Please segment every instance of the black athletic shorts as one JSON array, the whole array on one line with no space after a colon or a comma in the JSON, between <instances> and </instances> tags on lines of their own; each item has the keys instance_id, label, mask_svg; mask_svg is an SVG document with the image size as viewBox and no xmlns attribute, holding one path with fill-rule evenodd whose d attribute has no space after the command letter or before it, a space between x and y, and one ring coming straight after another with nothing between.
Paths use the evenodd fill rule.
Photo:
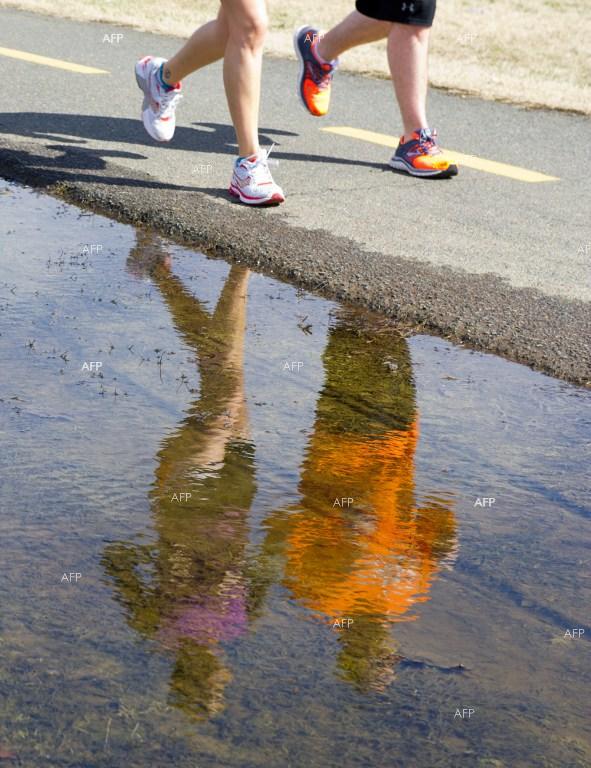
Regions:
<instances>
[{"instance_id":1,"label":"black athletic shorts","mask_svg":"<svg viewBox=\"0 0 591 768\"><path fill-rule=\"evenodd\" d=\"M375 19L413 25L431 27L434 18L436 7L436 0L356 0L356 10L364 15Z\"/></svg>"}]
</instances>

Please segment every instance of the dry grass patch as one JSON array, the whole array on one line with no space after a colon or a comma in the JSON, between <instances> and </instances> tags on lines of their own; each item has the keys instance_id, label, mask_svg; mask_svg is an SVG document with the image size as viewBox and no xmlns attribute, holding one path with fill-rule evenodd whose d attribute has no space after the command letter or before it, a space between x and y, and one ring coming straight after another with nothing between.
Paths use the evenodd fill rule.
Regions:
<instances>
[{"instance_id":1,"label":"dry grass patch","mask_svg":"<svg viewBox=\"0 0 591 768\"><path fill-rule=\"evenodd\" d=\"M579 0L440 0L433 33L430 69L432 85L475 94L485 98L591 113L591 58L588 53L591 36L591 14L585 12ZM164 6L160 0L61 0L57 9L54 0L0 0L1 7L14 7L77 19L103 21L133 26L145 30L187 37L196 26L215 15L219 6L218 0L172 0ZM353 0L334 0L321 6L309 0L269 0L271 27L267 48L271 54L292 57L292 30L298 25L309 22L326 29L339 20L353 8ZM384 44L373 44L347 53L342 60L343 69L387 77Z\"/></svg>"}]
</instances>

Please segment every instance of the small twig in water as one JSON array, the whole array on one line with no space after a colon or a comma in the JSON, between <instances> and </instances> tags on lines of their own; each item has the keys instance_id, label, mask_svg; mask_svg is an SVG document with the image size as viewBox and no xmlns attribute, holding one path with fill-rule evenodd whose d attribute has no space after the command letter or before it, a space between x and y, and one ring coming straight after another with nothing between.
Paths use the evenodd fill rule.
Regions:
<instances>
[{"instance_id":1,"label":"small twig in water","mask_svg":"<svg viewBox=\"0 0 591 768\"><path fill-rule=\"evenodd\" d=\"M166 353L165 351L162 351L160 355L159 356L157 363L159 367L159 375L161 382L162 380L162 368L163 358Z\"/></svg>"},{"instance_id":2,"label":"small twig in water","mask_svg":"<svg viewBox=\"0 0 591 768\"><path fill-rule=\"evenodd\" d=\"M109 718L107 724L105 739L104 744L104 748L105 752L108 748L108 745L109 739L112 720L109 716Z\"/></svg>"}]
</instances>

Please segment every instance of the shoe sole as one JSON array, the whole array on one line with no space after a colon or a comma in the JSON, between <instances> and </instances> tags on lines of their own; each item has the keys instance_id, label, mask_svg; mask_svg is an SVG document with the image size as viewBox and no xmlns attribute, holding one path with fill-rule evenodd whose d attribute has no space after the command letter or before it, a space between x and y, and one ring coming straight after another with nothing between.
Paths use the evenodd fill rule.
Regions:
<instances>
[{"instance_id":1,"label":"shoe sole","mask_svg":"<svg viewBox=\"0 0 591 768\"><path fill-rule=\"evenodd\" d=\"M230 185L228 192L233 198L237 199L242 203L254 207L268 207L280 205L285 201L285 198L277 193L274 193L270 198L266 198L259 200L253 200L243 197L240 190L232 185Z\"/></svg>"},{"instance_id":2,"label":"shoe sole","mask_svg":"<svg viewBox=\"0 0 591 768\"><path fill-rule=\"evenodd\" d=\"M404 172L415 177L430 178L449 178L458 175L458 167L455 165L450 165L447 169L442 171L438 170L428 171L430 170L419 170L415 168L401 159L392 159L389 160L388 165L395 170Z\"/></svg>"},{"instance_id":3,"label":"shoe sole","mask_svg":"<svg viewBox=\"0 0 591 768\"><path fill-rule=\"evenodd\" d=\"M150 106L150 101L147 92L147 83L145 78L139 73L138 68L142 62L138 62L135 66L135 76L137 85L144 95L141 111L141 117L145 130L152 139L160 143L167 143L171 139L162 139L152 133L150 129L149 124L144 117L144 114Z\"/></svg>"},{"instance_id":4,"label":"shoe sole","mask_svg":"<svg viewBox=\"0 0 591 768\"><path fill-rule=\"evenodd\" d=\"M302 95L302 81L305 70L305 61L299 49L298 42L298 38L301 32L306 29L314 29L306 24L294 31L293 38L293 45L300 64L297 88L297 94L300 102L308 114L314 117L322 117L326 115L317 115L310 111Z\"/></svg>"}]
</instances>

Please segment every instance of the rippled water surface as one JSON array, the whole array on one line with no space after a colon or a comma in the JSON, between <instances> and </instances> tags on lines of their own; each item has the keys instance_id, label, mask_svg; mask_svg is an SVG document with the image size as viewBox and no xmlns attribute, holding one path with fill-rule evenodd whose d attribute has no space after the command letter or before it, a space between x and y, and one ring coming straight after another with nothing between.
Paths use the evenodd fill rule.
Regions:
<instances>
[{"instance_id":1,"label":"rippled water surface","mask_svg":"<svg viewBox=\"0 0 591 768\"><path fill-rule=\"evenodd\" d=\"M9 766L234 768L317 767L591 766L590 685L590 394L519 366L424 336L405 339L384 319L332 303L269 279L12 185L0 186L0 470L0 762Z\"/></svg>"}]
</instances>

